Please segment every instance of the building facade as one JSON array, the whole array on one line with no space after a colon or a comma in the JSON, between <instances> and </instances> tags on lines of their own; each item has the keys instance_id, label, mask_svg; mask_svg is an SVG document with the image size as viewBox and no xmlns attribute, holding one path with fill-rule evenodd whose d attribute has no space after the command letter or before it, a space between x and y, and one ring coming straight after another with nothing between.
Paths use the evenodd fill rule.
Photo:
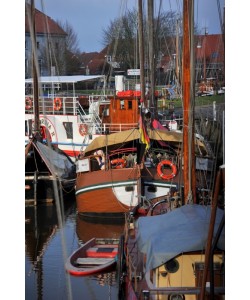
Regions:
<instances>
[{"instance_id":1,"label":"building facade","mask_svg":"<svg viewBox=\"0 0 250 300\"><path fill-rule=\"evenodd\" d=\"M57 75L65 75L66 69L65 61L66 41L67 33L53 20L35 8L35 21L36 43L35 48L36 46L37 59L39 67L40 76ZM29 78L32 77L32 50L33 48L31 34L31 6L26 3L25 8L25 78Z\"/></svg>"}]
</instances>

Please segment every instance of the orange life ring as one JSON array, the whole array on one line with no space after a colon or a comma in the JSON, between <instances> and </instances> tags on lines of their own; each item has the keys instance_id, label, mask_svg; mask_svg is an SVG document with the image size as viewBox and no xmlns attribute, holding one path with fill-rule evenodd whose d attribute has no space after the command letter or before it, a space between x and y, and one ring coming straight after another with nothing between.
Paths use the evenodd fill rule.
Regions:
<instances>
[{"instance_id":1,"label":"orange life ring","mask_svg":"<svg viewBox=\"0 0 250 300\"><path fill-rule=\"evenodd\" d=\"M61 99L59 98L55 98L54 101L54 110L59 111L61 109L62 105Z\"/></svg>"},{"instance_id":2,"label":"orange life ring","mask_svg":"<svg viewBox=\"0 0 250 300\"><path fill-rule=\"evenodd\" d=\"M87 124L80 124L79 127L79 133L82 135L80 136L84 136L88 134L88 128Z\"/></svg>"},{"instance_id":3,"label":"orange life ring","mask_svg":"<svg viewBox=\"0 0 250 300\"><path fill-rule=\"evenodd\" d=\"M25 108L26 110L30 110L32 107L32 102L31 98L27 97L25 99Z\"/></svg>"},{"instance_id":4,"label":"orange life ring","mask_svg":"<svg viewBox=\"0 0 250 300\"><path fill-rule=\"evenodd\" d=\"M157 166L157 174L163 179L167 180L171 179L175 177L177 173L177 169L176 165L174 165L171 161L167 160L164 160L160 162L159 163ZM163 174L162 169L165 165L170 166L172 170L172 173L167 175L168 174Z\"/></svg>"},{"instance_id":5,"label":"orange life ring","mask_svg":"<svg viewBox=\"0 0 250 300\"><path fill-rule=\"evenodd\" d=\"M126 160L124 159L113 159L115 160L111 160L111 165L115 165L116 164L115 168L117 168L115 169L124 168L126 165Z\"/></svg>"}]
</instances>

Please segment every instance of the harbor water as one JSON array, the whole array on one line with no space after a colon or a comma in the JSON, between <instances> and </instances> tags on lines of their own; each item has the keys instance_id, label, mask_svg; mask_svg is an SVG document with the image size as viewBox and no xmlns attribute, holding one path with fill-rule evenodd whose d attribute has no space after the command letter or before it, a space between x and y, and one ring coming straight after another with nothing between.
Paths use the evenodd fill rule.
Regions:
<instances>
[{"instance_id":1,"label":"harbor water","mask_svg":"<svg viewBox=\"0 0 250 300\"><path fill-rule=\"evenodd\" d=\"M109 224L81 218L77 213L75 199L68 199L62 202L59 210L56 204L52 204L26 205L25 210L25 300L43 299L45 300L66 299L77 299L95 300L118 299L118 290L116 276L116 271L108 273L85 277L75 277L68 274L65 270L64 264L68 256L81 245L93 237L108 237L119 238L123 231L123 221L118 224Z\"/></svg>"}]
</instances>

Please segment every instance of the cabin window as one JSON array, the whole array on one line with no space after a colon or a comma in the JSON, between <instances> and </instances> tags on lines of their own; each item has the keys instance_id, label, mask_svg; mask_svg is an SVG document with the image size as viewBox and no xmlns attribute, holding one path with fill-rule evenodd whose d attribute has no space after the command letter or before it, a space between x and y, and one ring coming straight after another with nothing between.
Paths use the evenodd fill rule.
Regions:
<instances>
[{"instance_id":1,"label":"cabin window","mask_svg":"<svg viewBox=\"0 0 250 300\"><path fill-rule=\"evenodd\" d=\"M125 101L124 100L120 100L120 107L121 111L123 109L125 109Z\"/></svg>"},{"instance_id":2,"label":"cabin window","mask_svg":"<svg viewBox=\"0 0 250 300\"><path fill-rule=\"evenodd\" d=\"M32 133L32 119L28 119L30 120L25 120L25 136L30 136Z\"/></svg>"},{"instance_id":3,"label":"cabin window","mask_svg":"<svg viewBox=\"0 0 250 300\"><path fill-rule=\"evenodd\" d=\"M157 191L157 187L155 186L149 186L148 188L148 192L152 193L156 193Z\"/></svg>"},{"instance_id":4,"label":"cabin window","mask_svg":"<svg viewBox=\"0 0 250 300\"><path fill-rule=\"evenodd\" d=\"M103 116L109 116L109 108L104 108L103 112Z\"/></svg>"},{"instance_id":5,"label":"cabin window","mask_svg":"<svg viewBox=\"0 0 250 300\"><path fill-rule=\"evenodd\" d=\"M63 122L63 125L65 129L66 133L68 139L73 139L73 129L72 122Z\"/></svg>"},{"instance_id":6,"label":"cabin window","mask_svg":"<svg viewBox=\"0 0 250 300\"><path fill-rule=\"evenodd\" d=\"M128 101L128 109L132 109L132 101L130 101L132 100Z\"/></svg>"}]
</instances>

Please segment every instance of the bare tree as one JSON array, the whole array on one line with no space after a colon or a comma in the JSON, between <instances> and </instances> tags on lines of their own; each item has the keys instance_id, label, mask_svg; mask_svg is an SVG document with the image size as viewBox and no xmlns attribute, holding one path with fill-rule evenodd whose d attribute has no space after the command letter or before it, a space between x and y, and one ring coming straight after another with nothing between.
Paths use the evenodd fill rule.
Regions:
<instances>
[{"instance_id":1,"label":"bare tree","mask_svg":"<svg viewBox=\"0 0 250 300\"><path fill-rule=\"evenodd\" d=\"M73 28L67 21L64 23L59 22L61 21L57 21L58 25L67 33L66 41L65 58L65 65L67 72L68 75L78 74L81 65L79 43L78 37Z\"/></svg>"}]
</instances>

